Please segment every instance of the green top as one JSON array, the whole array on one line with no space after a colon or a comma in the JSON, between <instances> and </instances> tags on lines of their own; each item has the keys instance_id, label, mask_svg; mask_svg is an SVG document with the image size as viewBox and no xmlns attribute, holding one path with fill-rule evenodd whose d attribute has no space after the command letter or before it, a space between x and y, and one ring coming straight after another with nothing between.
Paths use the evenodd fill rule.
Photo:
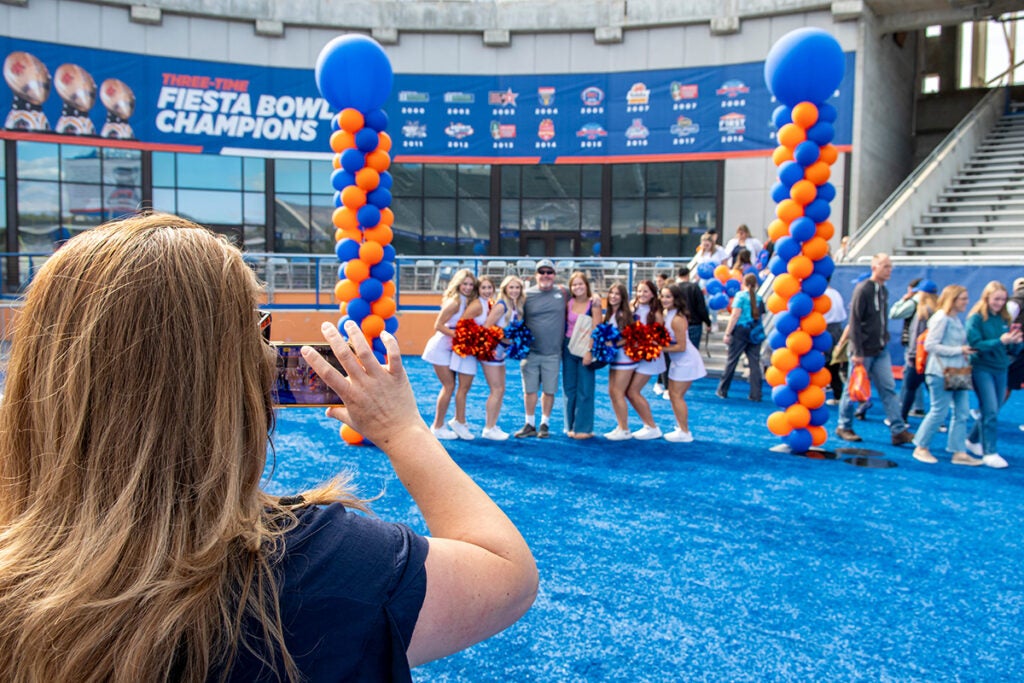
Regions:
<instances>
[{"instance_id":1,"label":"green top","mask_svg":"<svg viewBox=\"0 0 1024 683\"><path fill-rule=\"evenodd\" d=\"M968 345L978 351L971 358L971 366L994 372L1005 371L1013 360L1013 356L1021 351L1022 344L1004 345L1000 340L1001 335L1009 331L1009 324L1001 317L997 315L989 315L988 320L984 320L979 312L969 316L966 323L967 341Z\"/></svg>"}]
</instances>

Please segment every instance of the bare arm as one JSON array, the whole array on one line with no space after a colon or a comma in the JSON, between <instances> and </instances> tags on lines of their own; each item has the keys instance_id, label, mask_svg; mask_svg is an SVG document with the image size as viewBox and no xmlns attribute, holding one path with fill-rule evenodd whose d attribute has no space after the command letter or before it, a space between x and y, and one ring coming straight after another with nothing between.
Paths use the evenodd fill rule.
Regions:
<instances>
[{"instance_id":1,"label":"bare arm","mask_svg":"<svg viewBox=\"0 0 1024 683\"><path fill-rule=\"evenodd\" d=\"M440 312L435 320L434 329L444 335L454 337L454 331L445 325L457 311L459 304L458 299L453 299L446 302L442 307Z\"/></svg>"},{"instance_id":2,"label":"bare arm","mask_svg":"<svg viewBox=\"0 0 1024 683\"><path fill-rule=\"evenodd\" d=\"M460 319L474 319L482 313L483 305L480 299L476 298L467 305Z\"/></svg>"},{"instance_id":3,"label":"bare arm","mask_svg":"<svg viewBox=\"0 0 1024 683\"><path fill-rule=\"evenodd\" d=\"M325 323L321 330L348 375L337 372L311 348L303 347L303 355L313 368L341 397L346 406L327 409L327 415L350 425L386 453L398 477L416 503L431 532L426 562L427 592L406 654L413 667L465 648L509 626L527 611L536 596L538 576L534 559L522 536L501 509L458 467L421 419L410 384L405 374L397 341L387 332L381 335L390 359L386 367L377 363L365 338L354 323L346 325L355 353L331 324Z\"/></svg>"},{"instance_id":4,"label":"bare arm","mask_svg":"<svg viewBox=\"0 0 1024 683\"><path fill-rule=\"evenodd\" d=\"M739 318L740 314L739 309L734 307L732 310L730 317L727 323L727 328L723 338L726 342L730 338Z\"/></svg>"},{"instance_id":5,"label":"bare arm","mask_svg":"<svg viewBox=\"0 0 1024 683\"><path fill-rule=\"evenodd\" d=\"M673 318L671 324L673 335L676 339L675 343L668 345L663 349L667 352L683 352L687 349L688 333L688 322L685 316L678 313Z\"/></svg>"},{"instance_id":6,"label":"bare arm","mask_svg":"<svg viewBox=\"0 0 1024 683\"><path fill-rule=\"evenodd\" d=\"M484 325L486 327L494 326L505 312L505 303L499 300L492 306L486 319Z\"/></svg>"}]
</instances>

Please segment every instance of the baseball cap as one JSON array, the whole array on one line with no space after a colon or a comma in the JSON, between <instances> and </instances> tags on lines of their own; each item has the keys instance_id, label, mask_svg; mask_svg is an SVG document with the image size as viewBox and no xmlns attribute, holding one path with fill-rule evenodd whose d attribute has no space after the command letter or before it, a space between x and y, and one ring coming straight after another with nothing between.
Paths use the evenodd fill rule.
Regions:
<instances>
[{"instance_id":1,"label":"baseball cap","mask_svg":"<svg viewBox=\"0 0 1024 683\"><path fill-rule=\"evenodd\" d=\"M924 292L932 294L937 294L938 290L936 283L927 279L922 279L913 291L916 292Z\"/></svg>"},{"instance_id":2,"label":"baseball cap","mask_svg":"<svg viewBox=\"0 0 1024 683\"><path fill-rule=\"evenodd\" d=\"M1020 277L1015 279L1013 283L1013 291L1020 289L1024 289L1024 277Z\"/></svg>"},{"instance_id":3,"label":"baseball cap","mask_svg":"<svg viewBox=\"0 0 1024 683\"><path fill-rule=\"evenodd\" d=\"M540 271L539 270L543 268L549 268L554 269L554 264L552 260L544 258L545 259L540 259L537 263L536 270Z\"/></svg>"}]
</instances>

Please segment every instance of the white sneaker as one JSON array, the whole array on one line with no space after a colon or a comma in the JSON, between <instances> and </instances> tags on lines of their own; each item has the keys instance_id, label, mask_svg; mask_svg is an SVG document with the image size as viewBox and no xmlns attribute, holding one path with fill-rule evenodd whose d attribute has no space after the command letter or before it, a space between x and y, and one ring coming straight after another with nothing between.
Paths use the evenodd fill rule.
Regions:
<instances>
[{"instance_id":1,"label":"white sneaker","mask_svg":"<svg viewBox=\"0 0 1024 683\"><path fill-rule=\"evenodd\" d=\"M667 389L662 395L663 400L671 401L671 397L670 393Z\"/></svg>"},{"instance_id":2,"label":"white sneaker","mask_svg":"<svg viewBox=\"0 0 1024 683\"><path fill-rule=\"evenodd\" d=\"M632 437L638 440L649 440L663 437L662 431L657 426L653 427L649 427L645 425L640 429L632 433Z\"/></svg>"},{"instance_id":3,"label":"white sneaker","mask_svg":"<svg viewBox=\"0 0 1024 683\"><path fill-rule=\"evenodd\" d=\"M660 382L655 384L653 387L653 392L657 395L661 395L665 392L665 388Z\"/></svg>"},{"instance_id":4,"label":"white sneaker","mask_svg":"<svg viewBox=\"0 0 1024 683\"><path fill-rule=\"evenodd\" d=\"M973 442L968 439L966 442L966 450L970 453L976 456L982 456L983 454L982 445L979 443Z\"/></svg>"},{"instance_id":5,"label":"white sneaker","mask_svg":"<svg viewBox=\"0 0 1024 683\"><path fill-rule=\"evenodd\" d=\"M469 429L468 425L465 423L461 423L453 418L447 424L459 439L468 440L472 440L475 438Z\"/></svg>"},{"instance_id":6,"label":"white sneaker","mask_svg":"<svg viewBox=\"0 0 1024 683\"><path fill-rule=\"evenodd\" d=\"M431 431L434 435L434 436L440 440L457 440L458 436L455 432L443 426L439 428L431 427Z\"/></svg>"},{"instance_id":7,"label":"white sneaker","mask_svg":"<svg viewBox=\"0 0 1024 683\"><path fill-rule=\"evenodd\" d=\"M983 464L992 468L1000 469L1008 467L1008 462L998 454L987 454L982 456Z\"/></svg>"},{"instance_id":8,"label":"white sneaker","mask_svg":"<svg viewBox=\"0 0 1024 683\"><path fill-rule=\"evenodd\" d=\"M497 441L503 441L508 439L510 435L502 430L499 426L496 426L491 428L485 428L482 430L481 437L485 439Z\"/></svg>"},{"instance_id":9,"label":"white sneaker","mask_svg":"<svg viewBox=\"0 0 1024 683\"><path fill-rule=\"evenodd\" d=\"M688 443L693 441L693 437L691 433L687 431L683 431L677 428L664 435L664 440L671 442L679 442Z\"/></svg>"},{"instance_id":10,"label":"white sneaker","mask_svg":"<svg viewBox=\"0 0 1024 683\"><path fill-rule=\"evenodd\" d=\"M603 435L605 438L612 441L619 441L631 439L633 435L627 430L617 428Z\"/></svg>"}]
</instances>

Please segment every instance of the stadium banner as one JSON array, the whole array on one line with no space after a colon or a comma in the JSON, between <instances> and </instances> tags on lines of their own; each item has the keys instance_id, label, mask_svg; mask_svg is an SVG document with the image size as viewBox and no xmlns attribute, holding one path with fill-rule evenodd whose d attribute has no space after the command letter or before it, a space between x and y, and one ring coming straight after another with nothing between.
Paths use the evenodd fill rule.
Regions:
<instances>
[{"instance_id":1,"label":"stadium banner","mask_svg":"<svg viewBox=\"0 0 1024 683\"><path fill-rule=\"evenodd\" d=\"M395 160L458 163L604 163L767 155L776 145L772 114L776 105L764 82L763 61L718 66L591 74L465 75L395 74L393 91L387 105ZM316 90L313 69L292 69L151 56L0 37L0 52L4 57L4 82L0 87L0 101L10 108L0 111L6 131L97 137L123 141L118 145L212 153L322 156L329 147L332 111ZM852 139L854 54L846 53L846 76L830 100L838 110L834 145L848 149Z\"/></svg>"}]
</instances>

